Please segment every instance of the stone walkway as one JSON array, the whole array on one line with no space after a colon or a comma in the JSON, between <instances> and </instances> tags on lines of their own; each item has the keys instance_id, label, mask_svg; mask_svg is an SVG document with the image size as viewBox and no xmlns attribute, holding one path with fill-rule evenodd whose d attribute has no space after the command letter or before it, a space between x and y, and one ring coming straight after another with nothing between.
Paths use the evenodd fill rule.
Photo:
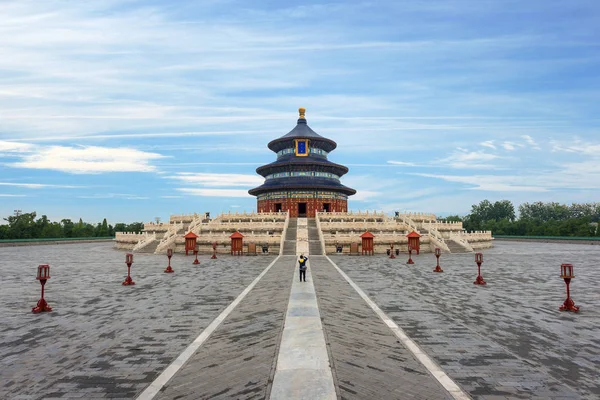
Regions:
<instances>
[{"instance_id":1,"label":"stone walkway","mask_svg":"<svg viewBox=\"0 0 600 400\"><path fill-rule=\"evenodd\" d=\"M337 398L318 305L311 272L313 263L311 256L306 273L306 281L299 282L299 270L296 266L296 259L292 259L292 267L295 271L277 362L272 391L270 398L274 400L305 399L326 399L333 400Z\"/></svg>"},{"instance_id":2,"label":"stone walkway","mask_svg":"<svg viewBox=\"0 0 600 400\"><path fill-rule=\"evenodd\" d=\"M132 271L135 287L120 286L126 274L123 252L113 250L108 243L0 249L0 399L111 398L132 399L139 395L274 261L276 257L201 257L199 267L191 264L193 257L173 256L172 264L176 274L163 274L168 259L163 256L136 254ZM471 284L477 273L472 254L442 255L443 274L434 274L435 258L429 254L414 257L415 265L407 266L403 258L331 256L332 260L469 395L476 399L597 399L600 395L600 290L600 247L531 243L499 243L484 252L483 274L489 285L483 288ZM188 398L267 398L273 394L273 382L296 265L294 256L279 258L155 398L165 399ZM347 399L440 399L450 396L324 257L311 256L310 266L337 397ZM560 262L574 263L576 277L571 286L575 303L583 308L578 315L557 311L564 298L564 284L558 276ZM30 312L39 297L40 284L35 280L36 265L49 262L52 276L46 287L46 298L55 311L37 316Z\"/></svg>"}]
</instances>

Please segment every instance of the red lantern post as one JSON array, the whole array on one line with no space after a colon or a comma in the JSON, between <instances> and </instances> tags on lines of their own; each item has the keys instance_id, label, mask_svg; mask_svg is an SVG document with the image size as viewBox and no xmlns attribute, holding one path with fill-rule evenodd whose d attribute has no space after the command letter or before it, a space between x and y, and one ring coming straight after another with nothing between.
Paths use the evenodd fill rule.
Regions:
<instances>
[{"instance_id":1,"label":"red lantern post","mask_svg":"<svg viewBox=\"0 0 600 400\"><path fill-rule=\"evenodd\" d=\"M36 279L40 281L41 287L41 298L38 302L36 307L32 308L32 313L49 312L53 310L44 299L44 287L46 282L50 277L50 265L39 265L38 268L37 275Z\"/></svg>"},{"instance_id":2,"label":"red lantern post","mask_svg":"<svg viewBox=\"0 0 600 400\"><path fill-rule=\"evenodd\" d=\"M406 264L414 264L413 260L412 259L412 251L413 249L411 244L408 245L409 258Z\"/></svg>"},{"instance_id":3,"label":"red lantern post","mask_svg":"<svg viewBox=\"0 0 600 400\"><path fill-rule=\"evenodd\" d=\"M580 307L574 305L574 301L570 296L570 283L571 279L575 277L573 273L573 264L561 264L561 278L563 278L566 284L567 298L564 303L560 306L559 311L567 311L578 312Z\"/></svg>"},{"instance_id":4,"label":"red lantern post","mask_svg":"<svg viewBox=\"0 0 600 400\"><path fill-rule=\"evenodd\" d=\"M194 249L194 251L195 259L193 263L195 265L199 264L198 255L199 249L197 244Z\"/></svg>"},{"instance_id":5,"label":"red lantern post","mask_svg":"<svg viewBox=\"0 0 600 400\"><path fill-rule=\"evenodd\" d=\"M437 264L435 270L434 268L433 272L443 272L443 268L442 270L439 263L439 259L441 254L441 249L439 248L435 248L435 254L437 262L435 263Z\"/></svg>"},{"instance_id":6,"label":"red lantern post","mask_svg":"<svg viewBox=\"0 0 600 400\"><path fill-rule=\"evenodd\" d=\"M480 270L481 265L483 262L483 257L482 253L476 253L475 256L475 262L477 263L478 267L478 275L475 281L474 280L474 284L481 285L486 285L486 283L481 275Z\"/></svg>"},{"instance_id":7,"label":"red lantern post","mask_svg":"<svg viewBox=\"0 0 600 400\"><path fill-rule=\"evenodd\" d=\"M163 271L166 273L174 273L174 271L171 266L170 262L173 255L173 251L170 247L167 251L167 256L169 260L169 262L168 267Z\"/></svg>"},{"instance_id":8,"label":"red lantern post","mask_svg":"<svg viewBox=\"0 0 600 400\"><path fill-rule=\"evenodd\" d=\"M131 265L133 262L133 254L128 253L127 255L126 253L126 262L128 269L128 273L126 278L124 282L122 282L122 285L135 285L135 282L133 282L131 277L130 275L130 271Z\"/></svg>"},{"instance_id":9,"label":"red lantern post","mask_svg":"<svg viewBox=\"0 0 600 400\"><path fill-rule=\"evenodd\" d=\"M389 257L390 259L394 259L396 258L394 254L394 245L392 242L390 245L390 253L389 251L390 255Z\"/></svg>"},{"instance_id":10,"label":"red lantern post","mask_svg":"<svg viewBox=\"0 0 600 400\"><path fill-rule=\"evenodd\" d=\"M213 251L213 255L212 253L211 259L217 259L216 252L217 246L217 242L213 242L212 245Z\"/></svg>"}]
</instances>

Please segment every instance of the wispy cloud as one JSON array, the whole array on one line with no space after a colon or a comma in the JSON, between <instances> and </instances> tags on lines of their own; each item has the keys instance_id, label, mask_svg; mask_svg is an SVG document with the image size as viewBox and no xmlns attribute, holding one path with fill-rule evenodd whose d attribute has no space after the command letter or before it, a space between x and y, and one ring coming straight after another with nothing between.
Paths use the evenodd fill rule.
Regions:
<instances>
[{"instance_id":1,"label":"wispy cloud","mask_svg":"<svg viewBox=\"0 0 600 400\"><path fill-rule=\"evenodd\" d=\"M539 150L541 150L540 146L539 146L531 136L527 135L522 135L521 138L523 138L530 149Z\"/></svg>"},{"instance_id":2,"label":"wispy cloud","mask_svg":"<svg viewBox=\"0 0 600 400\"><path fill-rule=\"evenodd\" d=\"M188 195L204 197L219 197L234 198L238 197L247 198L252 197L249 195L247 190L231 189L221 189L199 188L177 188L175 189Z\"/></svg>"},{"instance_id":3,"label":"wispy cloud","mask_svg":"<svg viewBox=\"0 0 600 400\"><path fill-rule=\"evenodd\" d=\"M491 169L497 167L493 164L489 162L500 158L500 156L482 151L471 151L467 149L458 147L452 154L445 158L440 159L438 163L457 169Z\"/></svg>"},{"instance_id":4,"label":"wispy cloud","mask_svg":"<svg viewBox=\"0 0 600 400\"><path fill-rule=\"evenodd\" d=\"M505 150L512 151L516 149L516 145L510 142L504 142L503 141L502 146Z\"/></svg>"},{"instance_id":5,"label":"wispy cloud","mask_svg":"<svg viewBox=\"0 0 600 400\"><path fill-rule=\"evenodd\" d=\"M54 188L60 188L75 189L84 188L87 186L81 185L68 185L52 184L30 183L3 182L0 182L0 186L4 186L21 187L31 189Z\"/></svg>"},{"instance_id":6,"label":"wispy cloud","mask_svg":"<svg viewBox=\"0 0 600 400\"><path fill-rule=\"evenodd\" d=\"M110 172L154 172L156 168L149 161L164 158L161 154L145 152L130 148L112 148L92 146L88 147L83 147L49 146L51 147L37 149L34 153L24 155L22 161L6 164L11 167L19 168L53 170L76 174L90 174Z\"/></svg>"},{"instance_id":7,"label":"wispy cloud","mask_svg":"<svg viewBox=\"0 0 600 400\"><path fill-rule=\"evenodd\" d=\"M5 141L0 141L0 156L2 152L12 153L15 152L17 153L30 151L31 150L33 146L31 144L25 143Z\"/></svg>"},{"instance_id":8,"label":"wispy cloud","mask_svg":"<svg viewBox=\"0 0 600 400\"><path fill-rule=\"evenodd\" d=\"M265 182L263 177L256 175L238 174L216 173L189 173L181 172L168 179L174 179L189 184L196 184L209 187L234 187L238 186L251 188L251 187L260 185Z\"/></svg>"},{"instance_id":9,"label":"wispy cloud","mask_svg":"<svg viewBox=\"0 0 600 400\"><path fill-rule=\"evenodd\" d=\"M487 140L489 141L485 141L479 144L481 145L481 146L490 148L495 150L497 148L493 143L495 142L492 140Z\"/></svg>"},{"instance_id":10,"label":"wispy cloud","mask_svg":"<svg viewBox=\"0 0 600 400\"><path fill-rule=\"evenodd\" d=\"M389 164L401 166L416 166L416 164L410 162L396 161L390 160L386 162Z\"/></svg>"}]
</instances>

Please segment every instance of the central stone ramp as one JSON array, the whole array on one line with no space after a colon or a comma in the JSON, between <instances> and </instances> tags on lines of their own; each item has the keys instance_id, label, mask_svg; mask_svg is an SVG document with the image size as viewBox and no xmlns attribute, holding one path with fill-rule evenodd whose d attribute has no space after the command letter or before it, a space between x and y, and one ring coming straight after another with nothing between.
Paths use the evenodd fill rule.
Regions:
<instances>
[{"instance_id":1,"label":"central stone ramp","mask_svg":"<svg viewBox=\"0 0 600 400\"><path fill-rule=\"evenodd\" d=\"M373 311L324 256L311 256L311 270L318 300L320 313L327 340L330 346L330 356L341 399L454 399L413 355L410 351L401 344L391 330Z\"/></svg>"},{"instance_id":2,"label":"central stone ramp","mask_svg":"<svg viewBox=\"0 0 600 400\"><path fill-rule=\"evenodd\" d=\"M204 399L265 399L268 394L269 383L272 378L281 333L283 328L294 271L296 256L282 256L233 311L155 398L164 400L187 399L191 400Z\"/></svg>"}]
</instances>

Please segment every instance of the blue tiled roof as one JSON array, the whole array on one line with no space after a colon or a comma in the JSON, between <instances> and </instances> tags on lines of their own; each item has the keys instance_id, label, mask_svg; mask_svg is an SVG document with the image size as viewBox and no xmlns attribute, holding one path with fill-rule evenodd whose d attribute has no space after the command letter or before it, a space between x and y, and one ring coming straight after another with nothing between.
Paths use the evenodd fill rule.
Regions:
<instances>
[{"instance_id":1,"label":"blue tiled roof","mask_svg":"<svg viewBox=\"0 0 600 400\"><path fill-rule=\"evenodd\" d=\"M352 195L356 193L356 190L345 186L338 181L333 179L309 177L286 177L284 178L269 179L261 186L249 190L249 194L256 196L261 193L282 190L292 190L296 189L301 190L326 190L343 193L347 195Z\"/></svg>"},{"instance_id":2,"label":"blue tiled roof","mask_svg":"<svg viewBox=\"0 0 600 400\"><path fill-rule=\"evenodd\" d=\"M292 146L294 139L303 138L311 139L313 144L329 152L335 149L338 145L332 140L324 137L318 134L309 127L305 118L298 119L296 127L286 134L272 141L268 145L269 149L276 152L284 148Z\"/></svg>"}]
</instances>

